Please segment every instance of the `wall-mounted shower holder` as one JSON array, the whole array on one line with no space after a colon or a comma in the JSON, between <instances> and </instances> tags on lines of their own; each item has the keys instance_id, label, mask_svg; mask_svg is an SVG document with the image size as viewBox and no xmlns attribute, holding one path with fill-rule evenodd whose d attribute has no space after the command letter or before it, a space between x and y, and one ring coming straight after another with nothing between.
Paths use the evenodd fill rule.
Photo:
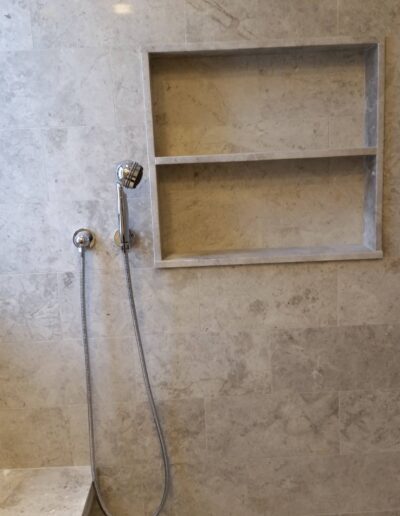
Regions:
<instances>
[{"instance_id":1,"label":"wall-mounted shower holder","mask_svg":"<svg viewBox=\"0 0 400 516\"><path fill-rule=\"evenodd\" d=\"M90 230L86 228L79 228L73 235L73 243L79 250L81 253L85 249L90 249L94 247L95 243L95 237L94 233Z\"/></svg>"},{"instance_id":2,"label":"wall-mounted shower holder","mask_svg":"<svg viewBox=\"0 0 400 516\"><path fill-rule=\"evenodd\" d=\"M129 247L126 246L126 245L121 242L120 233L119 229L118 231L117 229L114 234L114 242L116 246L122 249L127 248L128 250L130 246L134 243L135 237L135 235L133 231L131 230L129 230Z\"/></svg>"}]
</instances>

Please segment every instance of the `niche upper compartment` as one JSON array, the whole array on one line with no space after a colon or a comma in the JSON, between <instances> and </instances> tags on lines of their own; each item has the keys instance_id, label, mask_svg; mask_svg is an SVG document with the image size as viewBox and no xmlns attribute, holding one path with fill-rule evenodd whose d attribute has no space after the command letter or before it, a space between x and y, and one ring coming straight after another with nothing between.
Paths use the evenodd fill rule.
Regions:
<instances>
[{"instance_id":1,"label":"niche upper compartment","mask_svg":"<svg viewBox=\"0 0 400 516\"><path fill-rule=\"evenodd\" d=\"M184 266L317 260L381 258L381 227L383 95L384 44L372 38L367 40L335 38L274 44L207 47L152 48L143 53L143 75L146 100L156 266Z\"/></svg>"}]
</instances>

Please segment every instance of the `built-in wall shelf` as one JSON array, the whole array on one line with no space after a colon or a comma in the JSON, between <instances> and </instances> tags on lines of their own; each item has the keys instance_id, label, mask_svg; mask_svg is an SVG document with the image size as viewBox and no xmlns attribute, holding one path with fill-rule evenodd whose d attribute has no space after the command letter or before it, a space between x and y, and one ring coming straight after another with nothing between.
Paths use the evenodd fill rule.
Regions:
<instances>
[{"instance_id":1,"label":"built-in wall shelf","mask_svg":"<svg viewBox=\"0 0 400 516\"><path fill-rule=\"evenodd\" d=\"M150 171L155 263L156 267L184 267L232 264L374 259L382 257L381 239L384 77L384 46L382 41L372 38L330 38L251 45L243 42L235 46L223 43L212 46L189 45L147 49L142 55Z\"/></svg>"}]
</instances>

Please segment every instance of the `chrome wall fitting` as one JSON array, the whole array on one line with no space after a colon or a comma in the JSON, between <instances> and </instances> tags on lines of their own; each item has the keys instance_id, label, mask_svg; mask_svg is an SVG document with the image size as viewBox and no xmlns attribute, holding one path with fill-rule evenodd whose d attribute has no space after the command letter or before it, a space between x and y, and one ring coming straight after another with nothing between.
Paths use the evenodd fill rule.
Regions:
<instances>
[{"instance_id":1,"label":"chrome wall fitting","mask_svg":"<svg viewBox=\"0 0 400 516\"><path fill-rule=\"evenodd\" d=\"M94 233L90 230L86 228L81 228L74 232L73 241L74 245L78 248L81 253L85 249L92 249L95 244L95 237Z\"/></svg>"},{"instance_id":2,"label":"chrome wall fitting","mask_svg":"<svg viewBox=\"0 0 400 516\"><path fill-rule=\"evenodd\" d=\"M129 230L129 248L126 244L126 242L123 244L121 243L120 232L119 230L116 230L114 234L114 242L116 246L124 250L124 249L128 249L133 245L134 241L135 233L131 230Z\"/></svg>"}]
</instances>

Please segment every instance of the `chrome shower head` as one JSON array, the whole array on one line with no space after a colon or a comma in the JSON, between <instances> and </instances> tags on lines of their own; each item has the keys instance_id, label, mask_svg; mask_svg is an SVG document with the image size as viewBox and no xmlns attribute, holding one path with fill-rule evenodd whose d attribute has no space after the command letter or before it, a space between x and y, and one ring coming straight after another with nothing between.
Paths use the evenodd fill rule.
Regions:
<instances>
[{"instance_id":1,"label":"chrome shower head","mask_svg":"<svg viewBox=\"0 0 400 516\"><path fill-rule=\"evenodd\" d=\"M143 167L137 162L130 160L126 160L121 162L117 165L116 172L116 178L118 183L122 186L129 189L136 188L140 182L142 178L143 174Z\"/></svg>"},{"instance_id":2,"label":"chrome shower head","mask_svg":"<svg viewBox=\"0 0 400 516\"><path fill-rule=\"evenodd\" d=\"M130 248L132 237L132 233L129 229L128 223L129 223L127 199L124 188L134 189L140 182L143 175L143 167L137 162L130 160L126 160L118 163L116 170L116 183L118 207L118 222L119 228L115 234L114 239L118 246L125 252Z\"/></svg>"}]
</instances>

